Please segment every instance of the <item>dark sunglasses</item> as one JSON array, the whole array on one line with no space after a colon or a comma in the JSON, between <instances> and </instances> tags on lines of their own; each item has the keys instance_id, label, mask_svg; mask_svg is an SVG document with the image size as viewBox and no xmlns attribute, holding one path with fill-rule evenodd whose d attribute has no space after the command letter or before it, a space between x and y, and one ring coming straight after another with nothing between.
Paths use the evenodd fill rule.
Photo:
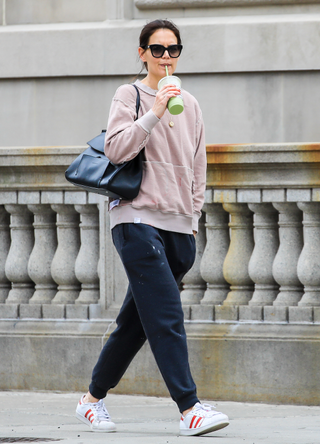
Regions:
<instances>
[{"instance_id":1,"label":"dark sunglasses","mask_svg":"<svg viewBox=\"0 0 320 444\"><path fill-rule=\"evenodd\" d=\"M183 46L180 44L174 44L167 47L162 46L164 45L157 44L154 44L146 46L143 47L145 50L150 48L152 56L156 58L161 58L164 54L166 50L167 50L170 57L173 58L177 58L180 56Z\"/></svg>"}]
</instances>

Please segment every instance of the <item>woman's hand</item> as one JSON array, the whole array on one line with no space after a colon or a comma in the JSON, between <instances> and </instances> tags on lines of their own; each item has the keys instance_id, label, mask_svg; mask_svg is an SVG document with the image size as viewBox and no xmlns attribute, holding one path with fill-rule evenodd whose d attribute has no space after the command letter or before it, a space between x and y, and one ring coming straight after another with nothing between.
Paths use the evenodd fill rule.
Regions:
<instances>
[{"instance_id":1,"label":"woman's hand","mask_svg":"<svg viewBox=\"0 0 320 444\"><path fill-rule=\"evenodd\" d=\"M167 105L169 99L176 96L181 94L181 90L175 85L173 84L169 84L164 86L157 92L155 101L152 110L154 113L159 119L164 115Z\"/></svg>"}]
</instances>

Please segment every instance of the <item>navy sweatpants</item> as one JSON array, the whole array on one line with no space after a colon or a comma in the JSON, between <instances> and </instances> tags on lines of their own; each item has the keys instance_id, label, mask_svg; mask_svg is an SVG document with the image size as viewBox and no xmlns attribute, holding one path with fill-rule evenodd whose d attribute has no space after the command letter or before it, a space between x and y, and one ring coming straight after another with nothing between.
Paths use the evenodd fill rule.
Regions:
<instances>
[{"instance_id":1,"label":"navy sweatpants","mask_svg":"<svg viewBox=\"0 0 320 444\"><path fill-rule=\"evenodd\" d=\"M195 240L193 235L177 233L162 230L143 224L126 223L115 226L112 231L113 241L125 268L129 281L129 286L123 305L117 318L117 328L110 336L101 353L92 375L92 381L89 388L90 394L99 399L104 398L109 389L117 385L133 358L147 339L172 398L177 404L181 412L193 406L198 400L196 393L196 387L191 375L188 360L187 344L180 295L178 287L183 277L193 264L195 257Z\"/></svg>"}]
</instances>

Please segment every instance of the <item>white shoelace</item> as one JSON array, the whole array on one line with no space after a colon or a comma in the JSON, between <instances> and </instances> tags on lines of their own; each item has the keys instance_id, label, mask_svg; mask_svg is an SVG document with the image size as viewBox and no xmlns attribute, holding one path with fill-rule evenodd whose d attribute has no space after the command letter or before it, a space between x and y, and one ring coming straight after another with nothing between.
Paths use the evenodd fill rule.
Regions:
<instances>
[{"instance_id":1,"label":"white shoelace","mask_svg":"<svg viewBox=\"0 0 320 444\"><path fill-rule=\"evenodd\" d=\"M106 421L110 420L110 417L106 408L103 402L103 400L101 400L96 403L91 404L91 408L93 411L97 420L100 422L102 421Z\"/></svg>"},{"instance_id":2,"label":"white shoelace","mask_svg":"<svg viewBox=\"0 0 320 444\"><path fill-rule=\"evenodd\" d=\"M212 406L214 405L203 403L205 404L198 403L194 406L193 411L193 412L197 414L202 415L204 414L205 416L210 417L211 417L218 413L217 412L215 406Z\"/></svg>"}]
</instances>

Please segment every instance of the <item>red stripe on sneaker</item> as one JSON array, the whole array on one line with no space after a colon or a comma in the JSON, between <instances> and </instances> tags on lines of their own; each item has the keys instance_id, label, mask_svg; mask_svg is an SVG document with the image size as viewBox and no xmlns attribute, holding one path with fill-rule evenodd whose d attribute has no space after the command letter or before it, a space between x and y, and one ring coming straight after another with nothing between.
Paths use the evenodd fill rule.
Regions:
<instances>
[{"instance_id":1,"label":"red stripe on sneaker","mask_svg":"<svg viewBox=\"0 0 320 444\"><path fill-rule=\"evenodd\" d=\"M197 417L198 416L193 416L193 417L190 424L189 428L191 429L193 425L193 423Z\"/></svg>"},{"instance_id":2,"label":"red stripe on sneaker","mask_svg":"<svg viewBox=\"0 0 320 444\"><path fill-rule=\"evenodd\" d=\"M94 414L93 413L88 417L90 418L88 418L91 423L94 421Z\"/></svg>"},{"instance_id":3,"label":"red stripe on sneaker","mask_svg":"<svg viewBox=\"0 0 320 444\"><path fill-rule=\"evenodd\" d=\"M194 428L198 428L197 427L201 425L198 423L202 422L202 419L204 419L200 417L197 421L194 426Z\"/></svg>"},{"instance_id":4,"label":"red stripe on sneaker","mask_svg":"<svg viewBox=\"0 0 320 444\"><path fill-rule=\"evenodd\" d=\"M87 417L92 411L91 409L90 409L88 410L87 411L85 415L86 419Z\"/></svg>"}]
</instances>

